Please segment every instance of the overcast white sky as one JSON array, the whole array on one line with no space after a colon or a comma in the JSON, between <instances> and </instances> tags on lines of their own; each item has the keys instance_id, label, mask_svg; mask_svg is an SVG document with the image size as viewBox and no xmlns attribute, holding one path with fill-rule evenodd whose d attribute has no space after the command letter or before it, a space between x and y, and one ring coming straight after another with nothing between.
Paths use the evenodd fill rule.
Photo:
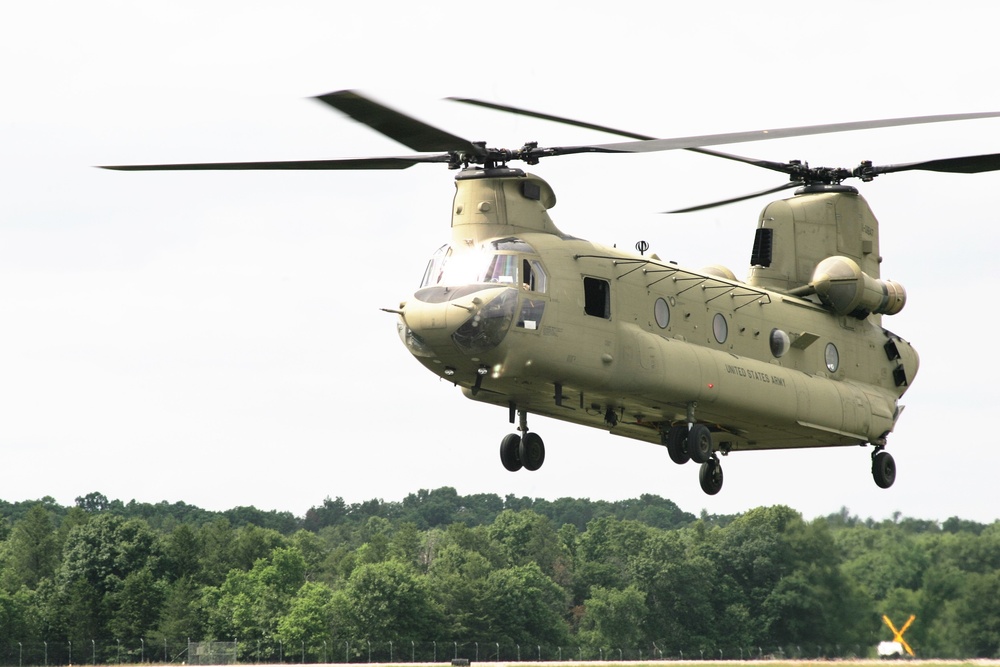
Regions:
<instances>
[{"instance_id":1,"label":"overcast white sky","mask_svg":"<svg viewBox=\"0 0 1000 667\"><path fill-rule=\"evenodd\" d=\"M676 467L662 448L536 417L529 424L546 439L547 463L539 472L509 474L499 465L498 442L510 430L506 410L475 404L412 360L396 337L394 316L380 312L412 294L430 252L448 239L453 173L433 164L396 172L119 173L94 169L97 164L318 158L405 154L408 150L308 98L333 90L355 87L458 136L512 148L534 139L547 146L615 141L616 137L449 103L444 96L475 97L664 137L899 116L1000 110L995 31L999 10L985 3L841 2L829 7L797 2L613 3L590 9L579 3L366 2L240 2L7 2L0 9L0 435L1 498L13 501L52 496L65 505L93 490L126 501L182 501L218 511L243 504L301 514L326 498L399 500L418 489L453 485L459 492L617 500L658 493L690 512L731 513L781 502L812 518L846 508L862 517L998 520L995 346L995 277L1000 173L969 176L914 173L888 175L860 187L881 221L883 275L905 285L910 303L884 325L916 345L923 363L890 446L900 472L894 488L883 492L872 483L868 448L733 454L724 460L725 488L711 499L700 492L695 466ZM551 183L560 201L551 214L563 231L628 248L642 238L661 256L695 268L720 262L745 277L761 199L681 217L656 212L778 185L781 175L685 152L637 156L571 155L531 168ZM850 167L867 158L881 164L1000 151L1000 119L738 145L721 149L767 159Z\"/></svg>"}]
</instances>

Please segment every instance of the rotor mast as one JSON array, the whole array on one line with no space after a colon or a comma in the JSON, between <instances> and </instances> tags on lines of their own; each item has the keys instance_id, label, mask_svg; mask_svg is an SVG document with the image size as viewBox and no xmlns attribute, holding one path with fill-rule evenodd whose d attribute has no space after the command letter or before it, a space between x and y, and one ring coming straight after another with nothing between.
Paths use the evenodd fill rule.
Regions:
<instances>
[{"instance_id":1,"label":"rotor mast","mask_svg":"<svg viewBox=\"0 0 1000 667\"><path fill-rule=\"evenodd\" d=\"M528 232L538 232L562 235L547 212L557 203L554 191L543 179L518 169L505 167L468 168L459 173L455 178L456 190L452 211L452 234L454 243L476 245L490 238L519 235Z\"/></svg>"}]
</instances>

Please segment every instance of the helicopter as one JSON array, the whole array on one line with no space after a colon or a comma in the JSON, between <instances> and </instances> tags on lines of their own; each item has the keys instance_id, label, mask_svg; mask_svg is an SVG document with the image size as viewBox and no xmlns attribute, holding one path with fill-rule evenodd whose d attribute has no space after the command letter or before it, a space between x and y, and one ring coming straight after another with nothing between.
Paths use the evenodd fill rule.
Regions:
<instances>
[{"instance_id":1,"label":"helicopter","mask_svg":"<svg viewBox=\"0 0 1000 667\"><path fill-rule=\"evenodd\" d=\"M707 146L905 125L997 117L999 112L910 117L664 139L479 100L455 97L454 101L620 135L628 141L546 148L533 141L515 149L498 149L451 134L349 89L318 96L317 100L417 152L408 155L312 160L104 166L121 171L194 170L403 169L430 162L456 170L450 241L431 255L415 293L386 311L396 315L399 338L414 358L432 373L453 383L470 399L505 408L516 430L500 440L501 465L510 472L539 470L545 459L545 442L528 424L529 415L540 415L663 446L675 464L697 463L701 490L714 496L724 485L720 458L731 452L837 446L871 446L871 474L877 486L889 489L896 479L896 463L885 447L904 408L899 402L918 374L919 355L909 342L882 326L882 319L900 312L907 302L904 286L880 276L879 222L858 189L843 182L854 177L866 183L883 174L912 170L970 173L1000 170L1000 153L881 166L865 161L854 168L814 168L801 161L779 163L720 152ZM548 214L557 201L553 188L543 178L511 165L567 155L650 152L683 149L783 173L788 181L766 190L671 212L683 213L796 188L793 196L769 203L759 215L745 281L722 265L694 269L662 260L641 241L633 252L581 239L562 231Z\"/></svg>"}]
</instances>

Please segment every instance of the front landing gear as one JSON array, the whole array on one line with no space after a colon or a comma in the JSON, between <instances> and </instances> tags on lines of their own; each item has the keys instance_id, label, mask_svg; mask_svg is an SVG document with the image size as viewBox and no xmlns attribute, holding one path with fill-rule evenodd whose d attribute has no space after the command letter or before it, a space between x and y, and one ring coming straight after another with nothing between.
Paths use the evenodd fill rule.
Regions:
<instances>
[{"instance_id":1,"label":"front landing gear","mask_svg":"<svg viewBox=\"0 0 1000 667\"><path fill-rule=\"evenodd\" d=\"M545 456L545 448L541 437L533 432L528 432L522 437L515 433L509 434L503 438L500 447L500 456L502 464L508 471L515 472L523 468L529 471L538 470L544 462Z\"/></svg>"},{"instance_id":2,"label":"front landing gear","mask_svg":"<svg viewBox=\"0 0 1000 667\"><path fill-rule=\"evenodd\" d=\"M515 433L509 434L503 438L500 447L500 456L502 464L508 471L515 472L523 468L529 471L536 471L543 465L545 457L545 450L542 438L536 433L527 431L527 417L525 412L520 411L520 431L524 434L523 437Z\"/></svg>"},{"instance_id":3,"label":"front landing gear","mask_svg":"<svg viewBox=\"0 0 1000 667\"><path fill-rule=\"evenodd\" d=\"M896 475L896 467L893 457L881 447L877 447L872 454L872 472L873 478L877 486L884 489L888 489L893 485Z\"/></svg>"}]
</instances>

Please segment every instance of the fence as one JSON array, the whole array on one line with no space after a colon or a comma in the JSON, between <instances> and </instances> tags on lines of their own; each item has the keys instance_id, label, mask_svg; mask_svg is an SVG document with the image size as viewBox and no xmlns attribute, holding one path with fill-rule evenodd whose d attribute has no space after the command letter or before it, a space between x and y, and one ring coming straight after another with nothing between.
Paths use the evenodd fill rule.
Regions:
<instances>
[{"instance_id":1,"label":"fence","mask_svg":"<svg viewBox=\"0 0 1000 667\"><path fill-rule=\"evenodd\" d=\"M289 644L261 641L202 642L161 640L124 643L118 640L53 641L0 643L0 667L46 667L135 664L185 664L214 665L272 663L301 664L358 663L410 663L449 662L455 659L465 659L471 662L640 661L802 659L835 659L876 657L874 646L849 645L842 646L802 645L778 647L744 646L683 646L664 641L641 647L559 646L515 644L492 641L390 641L340 640L332 639L320 642Z\"/></svg>"}]
</instances>

